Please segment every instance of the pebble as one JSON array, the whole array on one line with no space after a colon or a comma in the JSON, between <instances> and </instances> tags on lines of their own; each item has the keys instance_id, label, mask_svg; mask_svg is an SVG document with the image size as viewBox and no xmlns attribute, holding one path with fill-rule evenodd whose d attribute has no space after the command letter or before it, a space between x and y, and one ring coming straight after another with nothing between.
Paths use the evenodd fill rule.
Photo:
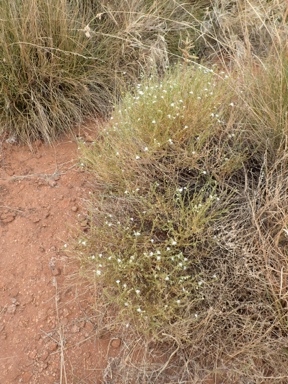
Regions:
<instances>
[{"instance_id":1,"label":"pebble","mask_svg":"<svg viewBox=\"0 0 288 384\"><path fill-rule=\"evenodd\" d=\"M114 349L115 347L115 349L120 347L121 343L121 339L119 338L114 338L113 340L112 338L111 345Z\"/></svg>"},{"instance_id":2,"label":"pebble","mask_svg":"<svg viewBox=\"0 0 288 384\"><path fill-rule=\"evenodd\" d=\"M55 187L57 184L55 180L51 179L50 180L49 178L48 183L50 186L51 187Z\"/></svg>"},{"instance_id":3,"label":"pebble","mask_svg":"<svg viewBox=\"0 0 288 384\"><path fill-rule=\"evenodd\" d=\"M57 350L58 346L59 345L55 342L53 342L48 345L48 350L51 352L53 352Z\"/></svg>"},{"instance_id":4,"label":"pebble","mask_svg":"<svg viewBox=\"0 0 288 384\"><path fill-rule=\"evenodd\" d=\"M61 269L56 267L52 267L51 270L53 276L59 276L61 273Z\"/></svg>"},{"instance_id":5,"label":"pebble","mask_svg":"<svg viewBox=\"0 0 288 384\"><path fill-rule=\"evenodd\" d=\"M70 209L74 212L77 212L78 211L78 207L76 206L74 206Z\"/></svg>"}]
</instances>

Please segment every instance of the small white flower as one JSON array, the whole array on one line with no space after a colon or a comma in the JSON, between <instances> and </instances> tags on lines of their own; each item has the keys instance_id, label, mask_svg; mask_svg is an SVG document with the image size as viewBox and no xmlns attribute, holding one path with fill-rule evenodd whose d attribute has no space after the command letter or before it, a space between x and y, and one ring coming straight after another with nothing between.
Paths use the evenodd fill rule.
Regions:
<instances>
[{"instance_id":1,"label":"small white flower","mask_svg":"<svg viewBox=\"0 0 288 384\"><path fill-rule=\"evenodd\" d=\"M174 240L172 240L171 243L173 245L177 245L177 242Z\"/></svg>"},{"instance_id":2,"label":"small white flower","mask_svg":"<svg viewBox=\"0 0 288 384\"><path fill-rule=\"evenodd\" d=\"M137 309L138 314L139 313L143 312L142 311L140 307L138 308Z\"/></svg>"},{"instance_id":3,"label":"small white flower","mask_svg":"<svg viewBox=\"0 0 288 384\"><path fill-rule=\"evenodd\" d=\"M134 232L134 236L140 236L142 234L139 232Z\"/></svg>"},{"instance_id":4,"label":"small white flower","mask_svg":"<svg viewBox=\"0 0 288 384\"><path fill-rule=\"evenodd\" d=\"M202 173L205 175L207 174L207 171L204 170Z\"/></svg>"},{"instance_id":5,"label":"small white flower","mask_svg":"<svg viewBox=\"0 0 288 384\"><path fill-rule=\"evenodd\" d=\"M161 260L161 256L157 256L156 260L157 259L159 262Z\"/></svg>"},{"instance_id":6,"label":"small white flower","mask_svg":"<svg viewBox=\"0 0 288 384\"><path fill-rule=\"evenodd\" d=\"M229 105L229 106L234 107L235 105L232 101Z\"/></svg>"},{"instance_id":7,"label":"small white flower","mask_svg":"<svg viewBox=\"0 0 288 384\"><path fill-rule=\"evenodd\" d=\"M178 305L181 303L181 300L178 299L176 302Z\"/></svg>"},{"instance_id":8,"label":"small white flower","mask_svg":"<svg viewBox=\"0 0 288 384\"><path fill-rule=\"evenodd\" d=\"M91 259L94 260L95 258L94 254L93 256L92 254Z\"/></svg>"},{"instance_id":9,"label":"small white flower","mask_svg":"<svg viewBox=\"0 0 288 384\"><path fill-rule=\"evenodd\" d=\"M99 277L100 276L102 272L100 271L102 270L97 270L96 273Z\"/></svg>"},{"instance_id":10,"label":"small white flower","mask_svg":"<svg viewBox=\"0 0 288 384\"><path fill-rule=\"evenodd\" d=\"M154 120L153 119L152 124L156 124L156 121Z\"/></svg>"},{"instance_id":11,"label":"small white flower","mask_svg":"<svg viewBox=\"0 0 288 384\"><path fill-rule=\"evenodd\" d=\"M151 239L150 242L153 243L154 243L154 239Z\"/></svg>"},{"instance_id":12,"label":"small white flower","mask_svg":"<svg viewBox=\"0 0 288 384\"><path fill-rule=\"evenodd\" d=\"M198 314L197 313L194 315L196 319L197 317L198 319Z\"/></svg>"},{"instance_id":13,"label":"small white flower","mask_svg":"<svg viewBox=\"0 0 288 384\"><path fill-rule=\"evenodd\" d=\"M99 255L99 258L103 258L101 257L103 256L101 252Z\"/></svg>"},{"instance_id":14,"label":"small white flower","mask_svg":"<svg viewBox=\"0 0 288 384\"><path fill-rule=\"evenodd\" d=\"M85 246L86 246L86 241L82 241L82 245Z\"/></svg>"},{"instance_id":15,"label":"small white flower","mask_svg":"<svg viewBox=\"0 0 288 384\"><path fill-rule=\"evenodd\" d=\"M217 275L215 274L213 274L212 278L216 279L217 277Z\"/></svg>"},{"instance_id":16,"label":"small white flower","mask_svg":"<svg viewBox=\"0 0 288 384\"><path fill-rule=\"evenodd\" d=\"M203 283L203 281L199 281L198 284L200 287Z\"/></svg>"},{"instance_id":17,"label":"small white flower","mask_svg":"<svg viewBox=\"0 0 288 384\"><path fill-rule=\"evenodd\" d=\"M119 284L120 284L120 280L116 280L116 283Z\"/></svg>"},{"instance_id":18,"label":"small white flower","mask_svg":"<svg viewBox=\"0 0 288 384\"><path fill-rule=\"evenodd\" d=\"M174 144L172 139L168 139L169 144L172 145Z\"/></svg>"},{"instance_id":19,"label":"small white flower","mask_svg":"<svg viewBox=\"0 0 288 384\"><path fill-rule=\"evenodd\" d=\"M167 277L166 275L165 280L168 281L170 280L168 275Z\"/></svg>"},{"instance_id":20,"label":"small white flower","mask_svg":"<svg viewBox=\"0 0 288 384\"><path fill-rule=\"evenodd\" d=\"M144 151L148 151L148 147L146 147L145 146Z\"/></svg>"},{"instance_id":21,"label":"small white flower","mask_svg":"<svg viewBox=\"0 0 288 384\"><path fill-rule=\"evenodd\" d=\"M136 155L135 159L137 160L140 159L140 156Z\"/></svg>"},{"instance_id":22,"label":"small white flower","mask_svg":"<svg viewBox=\"0 0 288 384\"><path fill-rule=\"evenodd\" d=\"M170 247L167 247L166 250L169 251L170 249Z\"/></svg>"},{"instance_id":23,"label":"small white flower","mask_svg":"<svg viewBox=\"0 0 288 384\"><path fill-rule=\"evenodd\" d=\"M127 308L128 304L126 301L124 304ZM126 327L128 325L129 327L129 324L126 324Z\"/></svg>"},{"instance_id":24,"label":"small white flower","mask_svg":"<svg viewBox=\"0 0 288 384\"><path fill-rule=\"evenodd\" d=\"M138 289L134 291L137 293L135 294L139 295L141 291Z\"/></svg>"}]
</instances>

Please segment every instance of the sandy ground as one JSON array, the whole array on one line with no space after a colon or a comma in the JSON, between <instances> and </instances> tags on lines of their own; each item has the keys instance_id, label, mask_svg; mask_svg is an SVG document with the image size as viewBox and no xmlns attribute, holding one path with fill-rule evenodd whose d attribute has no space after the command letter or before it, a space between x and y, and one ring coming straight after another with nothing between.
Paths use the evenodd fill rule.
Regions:
<instances>
[{"instance_id":1,"label":"sandy ground","mask_svg":"<svg viewBox=\"0 0 288 384\"><path fill-rule=\"evenodd\" d=\"M53 147L37 142L33 145L33 152L26 146L8 143L2 138L0 145L0 310L0 384L25 383L65 384L78 383L101 383L101 376L109 358L116 355L120 344L109 338L97 338L95 330L96 325L93 321L92 293L71 282L70 276L77 275L77 265L73 264L65 252L65 244L69 243L77 227L84 231L87 224L82 202L89 192L89 183L85 174L77 167L78 151L75 136L71 135L60 140Z\"/></svg>"}]
</instances>

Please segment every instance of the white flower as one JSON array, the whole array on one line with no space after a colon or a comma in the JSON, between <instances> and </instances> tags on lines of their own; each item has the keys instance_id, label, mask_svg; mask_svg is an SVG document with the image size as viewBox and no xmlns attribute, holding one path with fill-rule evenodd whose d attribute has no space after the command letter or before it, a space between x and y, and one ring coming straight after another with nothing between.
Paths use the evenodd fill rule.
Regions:
<instances>
[{"instance_id":1,"label":"white flower","mask_svg":"<svg viewBox=\"0 0 288 384\"><path fill-rule=\"evenodd\" d=\"M138 308L137 309L138 314L139 313L143 312L142 311L140 307Z\"/></svg>"},{"instance_id":2,"label":"white flower","mask_svg":"<svg viewBox=\"0 0 288 384\"><path fill-rule=\"evenodd\" d=\"M138 289L134 291L137 293L135 294L139 295L141 291Z\"/></svg>"},{"instance_id":3,"label":"white flower","mask_svg":"<svg viewBox=\"0 0 288 384\"><path fill-rule=\"evenodd\" d=\"M173 245L177 245L177 242L174 240L172 240L171 243Z\"/></svg>"},{"instance_id":4,"label":"white flower","mask_svg":"<svg viewBox=\"0 0 288 384\"><path fill-rule=\"evenodd\" d=\"M134 232L134 236L140 236L142 234L139 232Z\"/></svg>"},{"instance_id":5,"label":"white flower","mask_svg":"<svg viewBox=\"0 0 288 384\"><path fill-rule=\"evenodd\" d=\"M178 299L176 302L178 305L181 303L181 300Z\"/></svg>"},{"instance_id":6,"label":"white flower","mask_svg":"<svg viewBox=\"0 0 288 384\"><path fill-rule=\"evenodd\" d=\"M198 319L198 314L197 313L194 315L196 319L197 317Z\"/></svg>"},{"instance_id":7,"label":"white flower","mask_svg":"<svg viewBox=\"0 0 288 384\"><path fill-rule=\"evenodd\" d=\"M93 256L92 254L91 259L94 260L95 258L94 254Z\"/></svg>"},{"instance_id":8,"label":"white flower","mask_svg":"<svg viewBox=\"0 0 288 384\"><path fill-rule=\"evenodd\" d=\"M161 260L161 256L157 256L156 260L157 259L159 262Z\"/></svg>"},{"instance_id":9,"label":"white flower","mask_svg":"<svg viewBox=\"0 0 288 384\"><path fill-rule=\"evenodd\" d=\"M165 279L167 281L169 281L169 276L166 276Z\"/></svg>"},{"instance_id":10,"label":"white flower","mask_svg":"<svg viewBox=\"0 0 288 384\"><path fill-rule=\"evenodd\" d=\"M137 160L140 159L140 156L136 155L135 159Z\"/></svg>"},{"instance_id":11,"label":"white flower","mask_svg":"<svg viewBox=\"0 0 288 384\"><path fill-rule=\"evenodd\" d=\"M145 146L144 151L148 151L148 147L146 147Z\"/></svg>"},{"instance_id":12,"label":"white flower","mask_svg":"<svg viewBox=\"0 0 288 384\"><path fill-rule=\"evenodd\" d=\"M102 272L100 271L102 270L97 270L96 273L99 277L100 276Z\"/></svg>"},{"instance_id":13,"label":"white flower","mask_svg":"<svg viewBox=\"0 0 288 384\"><path fill-rule=\"evenodd\" d=\"M116 280L116 283L119 284L120 284L120 280Z\"/></svg>"},{"instance_id":14,"label":"white flower","mask_svg":"<svg viewBox=\"0 0 288 384\"><path fill-rule=\"evenodd\" d=\"M152 124L156 124L156 121L154 120L153 119Z\"/></svg>"}]
</instances>

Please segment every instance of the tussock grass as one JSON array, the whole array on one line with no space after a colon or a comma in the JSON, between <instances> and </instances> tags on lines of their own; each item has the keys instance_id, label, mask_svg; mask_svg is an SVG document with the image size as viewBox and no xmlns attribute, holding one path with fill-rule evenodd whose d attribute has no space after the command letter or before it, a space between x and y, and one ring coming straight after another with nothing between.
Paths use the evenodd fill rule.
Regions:
<instances>
[{"instance_id":1,"label":"tussock grass","mask_svg":"<svg viewBox=\"0 0 288 384\"><path fill-rule=\"evenodd\" d=\"M1 2L0 7L1 18L0 35L0 101L1 111L0 115L1 129L17 139L30 142L39 138L51 143L59 134L70 129L73 124L79 123L86 118L98 116L106 117L111 111L113 103L120 95L125 84L133 84L136 78L146 73L158 72L163 73L169 63L169 53L172 49L177 51L181 31L189 29L188 24L183 24L182 19L188 16L185 10L172 0L161 2L161 6L143 1L100 1L84 2L63 0L57 1L32 0L28 3L16 0L11 2ZM192 13L192 4L189 9Z\"/></svg>"},{"instance_id":2,"label":"tussock grass","mask_svg":"<svg viewBox=\"0 0 288 384\"><path fill-rule=\"evenodd\" d=\"M127 96L113 114L110 123L104 126L98 139L91 147L83 145L83 164L95 177L95 195L90 199L91 230L79 240L78 253L84 275L97 283L101 300L111 305L122 328L123 338L140 340L147 352L136 372L127 368L136 364L130 348L124 348L114 369L115 375L126 372L121 382L130 382L136 373L138 382L150 382L203 383L211 377L226 382L285 383L287 379L287 231L287 177L286 84L287 80L286 59L279 55L273 68L263 61L263 66L242 68L241 78L214 72L204 67L180 67L160 81L154 78L138 85L135 91ZM157 351L169 351L158 365L153 363Z\"/></svg>"},{"instance_id":3,"label":"tussock grass","mask_svg":"<svg viewBox=\"0 0 288 384\"><path fill-rule=\"evenodd\" d=\"M242 62L252 57L257 61L262 57L267 57L272 51L276 54L280 47L284 46L287 39L287 17L288 13L287 2L283 0L273 0L271 1L263 0L258 1L252 0L230 1L224 0L217 0L210 3L199 21L200 33L196 43L201 55L214 57L232 65L236 63Z\"/></svg>"}]
</instances>

